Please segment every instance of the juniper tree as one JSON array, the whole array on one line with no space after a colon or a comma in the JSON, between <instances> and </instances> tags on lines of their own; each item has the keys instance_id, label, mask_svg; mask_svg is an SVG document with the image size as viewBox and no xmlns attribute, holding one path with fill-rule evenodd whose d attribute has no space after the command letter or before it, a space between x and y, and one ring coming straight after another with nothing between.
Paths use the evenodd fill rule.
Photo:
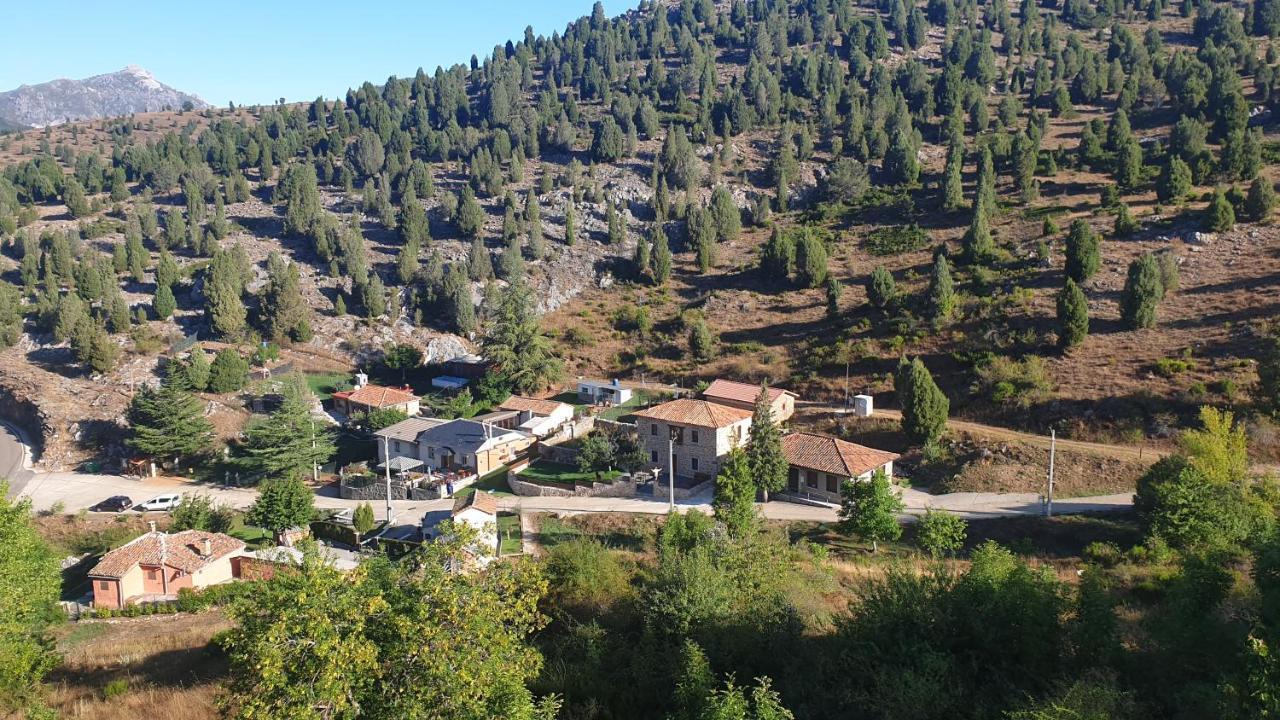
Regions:
<instances>
[{"instance_id":1,"label":"juniper tree","mask_svg":"<svg viewBox=\"0 0 1280 720\"><path fill-rule=\"evenodd\" d=\"M171 287L165 284L159 284L153 298L153 309L159 319L164 320L171 317L176 308L176 302Z\"/></svg>"},{"instance_id":2,"label":"juniper tree","mask_svg":"<svg viewBox=\"0 0 1280 720\"><path fill-rule=\"evenodd\" d=\"M712 194L710 211L713 218L718 240L728 242L736 240L741 230L741 211L727 188L721 185L716 187Z\"/></svg>"},{"instance_id":3,"label":"juniper tree","mask_svg":"<svg viewBox=\"0 0 1280 720\"><path fill-rule=\"evenodd\" d=\"M565 213L565 245L572 246L576 243L577 235L576 221L574 207L572 203L567 205Z\"/></svg>"},{"instance_id":4,"label":"juniper tree","mask_svg":"<svg viewBox=\"0 0 1280 720\"><path fill-rule=\"evenodd\" d=\"M653 249L652 254L653 275L655 284L664 285L671 275L673 259L666 235L659 222L654 227L652 238Z\"/></svg>"},{"instance_id":5,"label":"juniper tree","mask_svg":"<svg viewBox=\"0 0 1280 720\"><path fill-rule=\"evenodd\" d=\"M936 320L942 320L949 316L954 308L955 300L953 282L950 271L950 265L945 256L939 252L935 258L930 279L927 298L930 316Z\"/></svg>"},{"instance_id":6,"label":"juniper tree","mask_svg":"<svg viewBox=\"0 0 1280 720\"><path fill-rule=\"evenodd\" d=\"M1205 229L1211 232L1225 232L1233 229L1236 221L1234 209L1220 186L1215 189L1214 195L1204 213L1203 222Z\"/></svg>"},{"instance_id":7,"label":"juniper tree","mask_svg":"<svg viewBox=\"0 0 1280 720\"><path fill-rule=\"evenodd\" d=\"M994 244L992 238L987 215L981 208L975 208L971 223L962 240L965 258L969 263L980 263L991 257L994 253Z\"/></svg>"},{"instance_id":8,"label":"juniper tree","mask_svg":"<svg viewBox=\"0 0 1280 720\"><path fill-rule=\"evenodd\" d=\"M234 348L225 348L218 353L210 367L210 373L208 389L212 393L223 394L238 391L244 387L249 369L249 363Z\"/></svg>"},{"instance_id":9,"label":"juniper tree","mask_svg":"<svg viewBox=\"0 0 1280 720\"><path fill-rule=\"evenodd\" d=\"M896 292L895 282L893 276L883 265L879 265L872 272L867 283L867 295L870 302L878 308L885 308L892 302Z\"/></svg>"},{"instance_id":10,"label":"juniper tree","mask_svg":"<svg viewBox=\"0 0 1280 720\"><path fill-rule=\"evenodd\" d=\"M181 368L181 373L188 387L195 392L204 392L208 386L211 370L210 360L201 347L197 346L192 349L188 360Z\"/></svg>"},{"instance_id":11,"label":"juniper tree","mask_svg":"<svg viewBox=\"0 0 1280 720\"><path fill-rule=\"evenodd\" d=\"M1247 193L1244 209L1250 219L1256 221L1262 221L1269 218L1276 203L1276 193L1273 183L1267 177L1259 176L1254 179Z\"/></svg>"},{"instance_id":12,"label":"juniper tree","mask_svg":"<svg viewBox=\"0 0 1280 720\"><path fill-rule=\"evenodd\" d=\"M1150 328L1156 324L1156 308L1163 294L1163 288L1159 266L1154 256L1150 253L1145 253L1130 263L1121 299L1121 316L1127 326L1132 329Z\"/></svg>"},{"instance_id":13,"label":"juniper tree","mask_svg":"<svg viewBox=\"0 0 1280 720\"><path fill-rule=\"evenodd\" d=\"M948 211L959 209L964 203L962 171L963 161L963 151L960 143L952 143L948 150L942 193L942 207Z\"/></svg>"},{"instance_id":14,"label":"juniper tree","mask_svg":"<svg viewBox=\"0 0 1280 720\"><path fill-rule=\"evenodd\" d=\"M949 412L949 401L938 387L922 361L918 358L901 367L895 377L895 390L902 408L902 429L912 441L927 445L936 442L944 432Z\"/></svg>"},{"instance_id":15,"label":"juniper tree","mask_svg":"<svg viewBox=\"0 0 1280 720\"><path fill-rule=\"evenodd\" d=\"M1071 224L1066 243L1065 253L1066 259L1066 274L1078 284L1082 284L1094 275L1100 266L1099 243L1097 235L1083 219L1076 219Z\"/></svg>"},{"instance_id":16,"label":"juniper tree","mask_svg":"<svg viewBox=\"0 0 1280 720\"><path fill-rule=\"evenodd\" d=\"M1087 300L1082 290L1069 276L1058 295L1056 303L1057 310L1059 347L1066 349L1079 344L1087 337L1089 329L1089 321Z\"/></svg>"},{"instance_id":17,"label":"juniper tree","mask_svg":"<svg viewBox=\"0 0 1280 720\"><path fill-rule=\"evenodd\" d=\"M796 246L795 257L797 281L804 287L813 288L821 287L828 275L828 255L825 245L821 239L811 232L804 232Z\"/></svg>"},{"instance_id":18,"label":"juniper tree","mask_svg":"<svg viewBox=\"0 0 1280 720\"><path fill-rule=\"evenodd\" d=\"M790 235L775 226L769 239L761 249L758 268L761 274L765 279L777 282L785 282L794 270L796 249Z\"/></svg>"},{"instance_id":19,"label":"juniper tree","mask_svg":"<svg viewBox=\"0 0 1280 720\"><path fill-rule=\"evenodd\" d=\"M825 285L827 308L827 314L829 318L835 318L839 316L839 301L843 291L843 286L834 275L828 275Z\"/></svg>"}]
</instances>

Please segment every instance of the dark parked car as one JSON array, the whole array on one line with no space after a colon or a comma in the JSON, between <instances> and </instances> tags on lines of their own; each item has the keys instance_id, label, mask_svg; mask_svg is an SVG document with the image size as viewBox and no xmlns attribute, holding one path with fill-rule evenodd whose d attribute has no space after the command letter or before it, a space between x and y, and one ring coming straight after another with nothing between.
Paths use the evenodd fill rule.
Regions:
<instances>
[{"instance_id":1,"label":"dark parked car","mask_svg":"<svg viewBox=\"0 0 1280 720\"><path fill-rule=\"evenodd\" d=\"M132 500L126 496L113 496L93 506L91 509L96 512L121 512L130 509L133 505Z\"/></svg>"}]
</instances>

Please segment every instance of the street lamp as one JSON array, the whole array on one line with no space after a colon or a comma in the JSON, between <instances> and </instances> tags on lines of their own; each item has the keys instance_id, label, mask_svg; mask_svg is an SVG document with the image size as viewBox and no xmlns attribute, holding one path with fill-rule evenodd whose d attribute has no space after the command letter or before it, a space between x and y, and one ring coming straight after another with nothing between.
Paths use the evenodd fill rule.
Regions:
<instances>
[{"instance_id":1,"label":"street lamp","mask_svg":"<svg viewBox=\"0 0 1280 720\"><path fill-rule=\"evenodd\" d=\"M674 481L675 475L674 452L674 446L681 429L677 427L668 425L669 444L668 463L669 495L669 513L675 513Z\"/></svg>"}]
</instances>

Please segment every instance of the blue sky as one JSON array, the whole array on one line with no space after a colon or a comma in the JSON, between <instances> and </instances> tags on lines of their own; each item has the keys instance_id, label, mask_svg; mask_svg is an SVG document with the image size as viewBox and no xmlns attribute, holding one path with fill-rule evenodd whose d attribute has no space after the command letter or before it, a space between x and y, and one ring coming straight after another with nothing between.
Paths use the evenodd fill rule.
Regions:
<instances>
[{"instance_id":1,"label":"blue sky","mask_svg":"<svg viewBox=\"0 0 1280 720\"><path fill-rule=\"evenodd\" d=\"M331 99L366 80L381 84L389 75L408 76L421 66L427 70L469 60L473 53L482 58L497 44L521 38L526 25L543 35L563 30L568 22L591 12L593 0L445 0L336 2L329 0L220 0L210 3L139 0L117 3L74 0L59 2L16 2L6 9L4 26L0 33L0 91L61 77L78 78L118 70L131 63L148 69L163 83L198 95L214 105L269 103L282 96L290 101L310 100L321 94ZM637 5L638 0L604 0L605 10L611 17Z\"/></svg>"}]
</instances>

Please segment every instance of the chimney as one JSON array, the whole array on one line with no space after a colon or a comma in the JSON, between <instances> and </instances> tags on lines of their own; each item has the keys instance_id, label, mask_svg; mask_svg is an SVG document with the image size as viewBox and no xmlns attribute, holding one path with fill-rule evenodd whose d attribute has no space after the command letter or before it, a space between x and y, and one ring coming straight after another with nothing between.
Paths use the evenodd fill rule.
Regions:
<instances>
[{"instance_id":1,"label":"chimney","mask_svg":"<svg viewBox=\"0 0 1280 720\"><path fill-rule=\"evenodd\" d=\"M206 558L211 557L212 553L211 539L205 537L202 542L202 557Z\"/></svg>"},{"instance_id":2,"label":"chimney","mask_svg":"<svg viewBox=\"0 0 1280 720\"><path fill-rule=\"evenodd\" d=\"M620 382L617 378L613 378L615 379L612 379L611 384L615 387L620 387Z\"/></svg>"}]
</instances>

